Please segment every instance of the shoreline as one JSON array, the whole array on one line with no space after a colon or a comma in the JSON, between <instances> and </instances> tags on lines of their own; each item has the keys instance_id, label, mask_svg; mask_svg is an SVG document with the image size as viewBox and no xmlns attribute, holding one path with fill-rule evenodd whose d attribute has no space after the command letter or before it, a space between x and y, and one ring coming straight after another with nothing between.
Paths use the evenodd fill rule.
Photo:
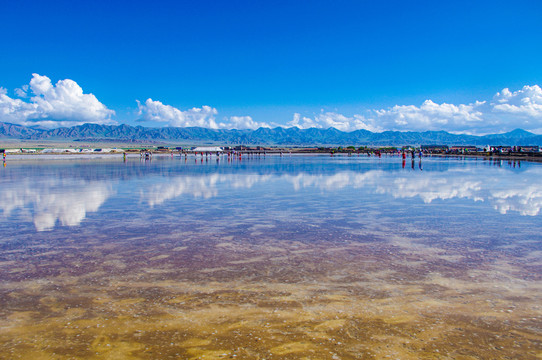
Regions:
<instances>
[{"instance_id":1,"label":"shoreline","mask_svg":"<svg viewBox=\"0 0 542 360\"><path fill-rule=\"evenodd\" d=\"M504 160L521 161L538 162L542 162L542 153L538 156L534 156L525 154L525 155L516 154L512 155L505 154L501 155L495 154L491 155L483 154L431 154L430 156L444 157L463 158L481 158L488 161L495 160Z\"/></svg>"},{"instance_id":2,"label":"shoreline","mask_svg":"<svg viewBox=\"0 0 542 360\"><path fill-rule=\"evenodd\" d=\"M4 160L19 160L23 158L38 157L72 158L111 157L122 157L126 152L126 156L132 158L137 156L141 153L133 149L122 152L86 153L69 153L65 152L51 153L9 153ZM435 157L448 158L458 158L481 159L485 161L501 161L505 160L512 161L522 161L542 163L542 152L538 157L531 154L514 154L510 155L506 154L501 155L495 154L490 155L486 154L442 154L436 153L434 154L424 154L423 158ZM284 157L292 155L301 155L312 156L316 155L323 156L330 156L329 152L325 151L313 151L309 152L302 149L291 149L289 150L281 149L275 150L266 150L266 155L275 156L281 154L281 150ZM366 152L356 153L341 152L339 153L334 153L333 156L342 157L351 157L366 156ZM171 151L167 152L153 152L153 156L164 157L183 154L177 151ZM252 151L240 151L245 155L252 156L264 156L261 151L259 155L257 151ZM400 161L400 155L396 154L384 153L383 155L387 157L397 157ZM202 156L193 152L187 152L191 156ZM208 156L216 156L213 152ZM406 160L412 159L409 155ZM227 156L225 153L220 156ZM420 160L417 156L415 159Z\"/></svg>"}]
</instances>

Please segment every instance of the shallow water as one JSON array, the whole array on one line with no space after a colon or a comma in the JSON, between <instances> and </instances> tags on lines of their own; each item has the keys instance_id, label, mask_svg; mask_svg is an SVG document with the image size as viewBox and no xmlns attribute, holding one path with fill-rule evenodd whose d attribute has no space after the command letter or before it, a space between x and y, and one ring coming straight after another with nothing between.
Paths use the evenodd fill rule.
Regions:
<instances>
[{"instance_id":1,"label":"shallow water","mask_svg":"<svg viewBox=\"0 0 542 360\"><path fill-rule=\"evenodd\" d=\"M295 359L431 359L534 359L542 357L542 164L455 158L426 158L404 163L397 157L270 156L234 158L154 157L151 162L130 156L125 163L121 157L67 157L28 156L9 159L0 176L0 358L67 359L81 358L142 359L192 358Z\"/></svg>"}]
</instances>

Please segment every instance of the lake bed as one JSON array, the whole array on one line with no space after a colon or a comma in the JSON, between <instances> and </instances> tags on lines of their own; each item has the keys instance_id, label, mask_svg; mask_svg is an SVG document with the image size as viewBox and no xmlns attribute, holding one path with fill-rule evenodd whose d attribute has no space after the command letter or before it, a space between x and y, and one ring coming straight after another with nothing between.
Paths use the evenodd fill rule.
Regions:
<instances>
[{"instance_id":1,"label":"lake bed","mask_svg":"<svg viewBox=\"0 0 542 360\"><path fill-rule=\"evenodd\" d=\"M42 156L11 160L1 169L0 278L0 353L7 358L79 358L152 359L161 358L323 359L438 358L463 359L534 359L542 357L542 163L453 158L427 158L403 161L398 156L261 156L242 157L155 157L150 160L118 157L62 159Z\"/></svg>"}]
</instances>

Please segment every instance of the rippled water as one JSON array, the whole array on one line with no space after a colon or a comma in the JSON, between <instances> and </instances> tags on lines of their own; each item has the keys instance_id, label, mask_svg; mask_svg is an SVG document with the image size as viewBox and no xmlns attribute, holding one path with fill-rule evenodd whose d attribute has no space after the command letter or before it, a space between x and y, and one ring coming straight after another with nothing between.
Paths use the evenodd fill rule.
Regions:
<instances>
[{"instance_id":1,"label":"rippled water","mask_svg":"<svg viewBox=\"0 0 542 360\"><path fill-rule=\"evenodd\" d=\"M65 157L27 156L11 159L0 171L0 353L7 358L201 358L294 359L449 358L453 359L536 358L542 356L542 164L453 158L428 158L403 161L398 157L261 156L234 158L154 157L151 162L134 157Z\"/></svg>"}]
</instances>

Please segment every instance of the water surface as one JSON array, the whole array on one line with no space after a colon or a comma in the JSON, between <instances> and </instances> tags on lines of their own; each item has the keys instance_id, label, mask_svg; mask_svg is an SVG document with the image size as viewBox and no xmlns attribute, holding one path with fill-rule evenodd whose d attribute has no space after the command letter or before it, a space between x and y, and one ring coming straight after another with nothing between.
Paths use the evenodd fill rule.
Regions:
<instances>
[{"instance_id":1,"label":"water surface","mask_svg":"<svg viewBox=\"0 0 542 360\"><path fill-rule=\"evenodd\" d=\"M431 358L470 359L535 359L542 356L542 213L542 164L455 158L428 158L403 161L397 157L260 156L236 158L154 157L151 162L134 157L67 157L27 156L11 159L0 173L0 355L8 358L113 358L155 359L160 358L330 359Z\"/></svg>"}]
</instances>

